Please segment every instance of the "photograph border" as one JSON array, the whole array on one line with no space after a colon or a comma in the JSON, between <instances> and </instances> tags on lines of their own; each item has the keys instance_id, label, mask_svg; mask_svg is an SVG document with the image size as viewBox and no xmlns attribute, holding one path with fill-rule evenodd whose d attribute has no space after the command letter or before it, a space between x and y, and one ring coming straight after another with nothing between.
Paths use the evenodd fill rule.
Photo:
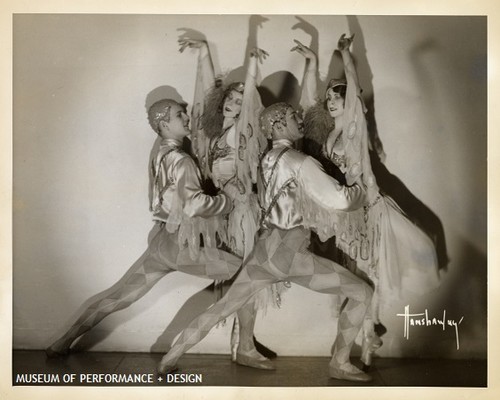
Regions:
<instances>
[{"instance_id":1,"label":"photograph border","mask_svg":"<svg viewBox=\"0 0 500 400\"><path fill-rule=\"evenodd\" d=\"M75 400L86 398L135 398L147 391L147 397L152 399L165 397L221 399L278 398L294 399L315 398L332 398L332 389L336 397L387 399L434 397L465 397L473 399L486 399L498 397L499 377L497 358L500 354L495 334L499 328L499 295L495 293L499 283L499 270L491 267L497 265L498 255L496 248L490 244L497 243L498 201L497 174L500 166L498 135L491 134L499 128L499 113L494 111L498 103L499 46L500 28L498 21L499 9L494 0L467 1L463 0L433 0L400 2L383 0L375 2L368 0L357 1L350 5L346 2L306 1L294 0L269 2L261 1L246 6L228 0L210 1L196 0L180 5L178 1L140 0L78 1L73 4L60 0L47 0L27 2L7 0L0 5L2 53L0 106L2 110L0 144L1 157L0 178L2 185L0 193L0 221L4 221L0 229L0 342L2 347L0 367L0 398L12 399L45 398L55 399L71 397ZM143 14L284 14L315 15L319 14L356 15L482 15L488 16L488 289L488 388L400 388L394 387L380 388L308 387L304 388L180 387L154 387L150 388L134 387L13 387L12 382L12 163L12 95L12 49L12 16L19 13L70 13Z\"/></svg>"}]
</instances>

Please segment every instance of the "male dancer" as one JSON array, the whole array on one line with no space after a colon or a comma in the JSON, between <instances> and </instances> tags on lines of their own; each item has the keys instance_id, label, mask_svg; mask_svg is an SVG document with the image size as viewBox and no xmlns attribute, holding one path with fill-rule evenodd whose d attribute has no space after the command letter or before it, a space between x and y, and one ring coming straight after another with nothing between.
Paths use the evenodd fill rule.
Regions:
<instances>
[{"instance_id":1,"label":"male dancer","mask_svg":"<svg viewBox=\"0 0 500 400\"><path fill-rule=\"evenodd\" d=\"M232 208L231 200L223 194L210 196L203 193L200 184L200 173L193 159L184 152L181 148L183 138L189 134L189 119L183 106L173 100L165 99L154 103L148 111L148 117L151 127L162 139L158 153L153 161L153 196L151 209L158 226L157 232L143 255L115 285L98 295L98 300L88 307L65 334L45 350L49 357L67 354L72 343L79 337L88 331L109 314L127 307L145 294L163 277L171 272L178 271L197 276L217 280L227 280L234 276L243 261L239 258L216 248L216 234L221 234L222 219L210 218L228 214ZM237 355L236 362L258 368L270 368L270 361L256 352L246 350L253 350L254 308L251 304L237 312L241 324L239 349ZM204 236L204 247L200 247L200 234Z\"/></svg>"},{"instance_id":2,"label":"male dancer","mask_svg":"<svg viewBox=\"0 0 500 400\"><path fill-rule=\"evenodd\" d=\"M224 318L244 305L256 292L273 283L286 280L318 292L343 296L348 300L339 317L337 336L329 369L330 377L355 381L370 381L371 377L351 364L349 357L352 346L362 324L373 293L369 285L344 268L334 262L315 255L308 250L310 232L306 227L317 229L328 229L324 226L311 227L305 216L317 209L333 214L349 211L361 207L364 201L364 192L359 186L343 187L325 173L315 160L292 148L293 141L302 137L302 123L293 108L285 103L277 103L264 110L261 116L261 128L273 141L273 149L264 156L261 163L261 175L258 182L259 196L262 209L262 231L254 250L233 284L224 297L200 316L191 322L161 361L158 370L162 373L175 370L177 361L181 355L207 335L211 328Z\"/></svg>"}]
</instances>

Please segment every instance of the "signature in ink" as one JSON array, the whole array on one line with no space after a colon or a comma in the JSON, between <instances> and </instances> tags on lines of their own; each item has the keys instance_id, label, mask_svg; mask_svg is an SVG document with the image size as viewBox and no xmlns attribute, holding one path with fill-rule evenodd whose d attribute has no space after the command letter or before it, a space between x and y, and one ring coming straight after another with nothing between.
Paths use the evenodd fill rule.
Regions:
<instances>
[{"instance_id":1,"label":"signature in ink","mask_svg":"<svg viewBox=\"0 0 500 400\"><path fill-rule=\"evenodd\" d=\"M410 313L410 306L406 305L404 309L404 313L400 314L396 314L396 316L404 318L404 337L409 341L410 333L410 327L415 326L442 326L443 331L448 327L454 328L455 332L456 340L456 345L458 351L460 347L459 338L459 326L462 322L465 316L462 316L458 321L458 322L454 319L446 319L446 310L443 310L442 318L436 317L430 318L427 309L422 313Z\"/></svg>"}]
</instances>

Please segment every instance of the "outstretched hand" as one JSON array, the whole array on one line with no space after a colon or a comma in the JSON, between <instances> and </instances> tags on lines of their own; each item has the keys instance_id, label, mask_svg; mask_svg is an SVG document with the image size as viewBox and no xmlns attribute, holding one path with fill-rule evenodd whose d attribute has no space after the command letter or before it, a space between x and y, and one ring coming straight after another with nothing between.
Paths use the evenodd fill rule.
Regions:
<instances>
[{"instance_id":1,"label":"outstretched hand","mask_svg":"<svg viewBox=\"0 0 500 400\"><path fill-rule=\"evenodd\" d=\"M342 34L338 42L338 49L342 51L343 50L348 50L352 42L353 42L354 34L350 37L346 37L346 34Z\"/></svg>"},{"instance_id":2,"label":"outstretched hand","mask_svg":"<svg viewBox=\"0 0 500 400\"><path fill-rule=\"evenodd\" d=\"M187 48L196 48L198 49L205 45L206 45L206 41L197 39L190 39L182 38L178 40L178 42L180 47L179 50L181 53Z\"/></svg>"},{"instance_id":3,"label":"outstretched hand","mask_svg":"<svg viewBox=\"0 0 500 400\"><path fill-rule=\"evenodd\" d=\"M297 44L289 51L295 51L300 54L302 55L307 59L311 59L316 58L316 54L308 47L304 45L299 41L295 39L294 38L294 42Z\"/></svg>"},{"instance_id":4,"label":"outstretched hand","mask_svg":"<svg viewBox=\"0 0 500 400\"><path fill-rule=\"evenodd\" d=\"M258 48L253 48L250 52L250 56L253 57L257 58L257 60L261 63L269 56L269 52L268 54L265 50Z\"/></svg>"}]
</instances>

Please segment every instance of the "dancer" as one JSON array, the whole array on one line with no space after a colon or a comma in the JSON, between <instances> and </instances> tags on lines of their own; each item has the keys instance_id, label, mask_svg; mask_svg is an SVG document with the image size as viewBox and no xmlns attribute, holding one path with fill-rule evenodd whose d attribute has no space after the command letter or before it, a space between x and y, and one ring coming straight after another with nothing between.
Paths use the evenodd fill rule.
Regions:
<instances>
[{"instance_id":1,"label":"dancer","mask_svg":"<svg viewBox=\"0 0 500 400\"><path fill-rule=\"evenodd\" d=\"M347 256L343 264L353 269L353 259L359 274L366 277L373 285L375 290L371 311L364 327L364 334L362 360L366 367L370 365L373 352L383 344L379 336L385 332L385 328L380 322L379 316L380 308L392 298L408 294L421 294L437 288L439 280L436 252L431 239L407 218L398 206L390 197L381 194L371 168L368 150L368 139L364 105L361 96L357 76L349 50L353 37L347 38L343 34L337 44L343 59L346 79L332 79L328 84L325 101L320 101L305 111L305 135L308 140L307 152L328 166L329 173L333 176L343 175L343 183L348 186L357 183L367 187L367 204L363 210L348 214L335 226L336 246ZM326 240L332 232L319 232L321 240ZM317 218L328 218L319 213L311 216L311 224ZM300 43L301 53L310 53ZM315 98L315 94L309 94L308 98Z\"/></svg>"},{"instance_id":2,"label":"dancer","mask_svg":"<svg viewBox=\"0 0 500 400\"><path fill-rule=\"evenodd\" d=\"M311 126L311 119L317 124L322 123L328 123L328 116L324 110L324 106L318 98L317 80L318 76L318 63L317 56L313 50L299 41L294 39L295 45L291 50L301 54L306 60L306 66L302 86L300 105L306 120L306 137L303 143L303 149L305 153L312 156L320 162L326 173L343 185L347 185L345 175L335 163L325 156L320 143L311 139L311 129L316 129L316 126ZM310 250L318 255L330 259L350 270L374 287L374 283L365 272L357 267L356 260L337 246L337 239L335 235L321 240L316 233L312 231ZM383 344L381 337L386 331L386 327L377 319L375 324L371 314L378 315L378 306L375 300L372 305L375 310L370 309L365 318L363 326L363 335L361 357L363 364L363 370L367 371L371 364L373 352ZM341 307L342 299L335 303L337 307ZM332 126L334 120L329 120ZM371 343L370 349L367 343Z\"/></svg>"},{"instance_id":3,"label":"dancer","mask_svg":"<svg viewBox=\"0 0 500 400\"><path fill-rule=\"evenodd\" d=\"M318 62L316 53L310 48L304 45L299 40L294 40L295 45L290 51L295 51L300 54L305 58L306 62L301 92L300 105L303 115L318 102L318 91L317 87L318 77ZM336 245L336 237L333 236L322 242L316 233L312 231L311 238L311 250L315 253L323 257L328 258L348 268L353 272L358 271L355 266L355 262L340 250ZM320 162L326 173L327 173L342 185L346 185L345 176L335 164L322 155L321 147L309 139L305 138L303 142L303 151L307 154L312 156Z\"/></svg>"},{"instance_id":4,"label":"dancer","mask_svg":"<svg viewBox=\"0 0 500 400\"><path fill-rule=\"evenodd\" d=\"M227 233L223 237L227 239L224 244L233 254L246 259L253 249L258 228L259 218L259 206L254 187L257 177L257 170L260 158L267 148L267 139L259 130L258 118L263 108L257 88L258 62L262 63L268 55L264 50L256 48L251 50L244 84L240 82L225 83L222 79L216 79L209 48L205 41L182 37L179 41L181 53L187 48L198 48L198 64L193 107L193 151L197 158L205 178L211 179L216 188L228 196L232 201L234 207L228 216ZM238 320L235 319L231 341L231 353L235 361L238 345ZM265 307L269 301L269 291L264 291L254 299L256 310ZM259 351L267 357L274 358L277 354L256 342ZM276 295L279 305L279 297L284 285L273 286L270 291Z\"/></svg>"},{"instance_id":5,"label":"dancer","mask_svg":"<svg viewBox=\"0 0 500 400\"><path fill-rule=\"evenodd\" d=\"M200 184L200 173L193 159L184 152L181 147L183 138L189 134L189 118L186 114L183 106L173 100L165 99L155 103L148 109L148 117L151 127L162 138L159 150L153 160L152 167L153 184L151 209L157 225L155 234L145 252L120 281L107 290L97 295L98 299L82 313L66 333L45 350L49 357L67 354L72 343L108 315L114 312L125 308L143 296L164 276L175 271L216 280L227 280L234 276L241 264L241 258L216 248L216 235L222 236L225 232L223 215L227 215L233 207L230 199L223 193L216 196L208 196L202 192ZM237 312L241 324L240 335L241 349L253 347L254 310L252 306L248 306ZM200 234L203 238L204 247L200 247Z\"/></svg>"},{"instance_id":6,"label":"dancer","mask_svg":"<svg viewBox=\"0 0 500 400\"><path fill-rule=\"evenodd\" d=\"M261 116L261 128L273 141L273 148L262 159L258 183L262 213L261 220L262 232L251 256L224 297L199 317L191 322L161 361L158 368L160 373L175 370L177 361L181 355L207 335L211 328L218 322L247 303L254 294L273 283L287 280L321 293L341 295L349 299L339 316L337 337L334 347L334 353L329 366L330 377L358 381L370 381L371 377L351 364L349 358L352 345L360 329L372 296L372 290L367 284L346 269L331 261L317 256L308 251L310 231L305 228L305 216L312 209L335 215L361 207L364 203L364 192L360 186L342 187L325 173L314 159L292 148L294 141L302 137L301 120L291 106L285 103L277 103L265 109ZM320 222L313 229L325 230L324 223Z\"/></svg>"},{"instance_id":7,"label":"dancer","mask_svg":"<svg viewBox=\"0 0 500 400\"><path fill-rule=\"evenodd\" d=\"M228 245L232 252L244 258L252 251L258 226L258 205L257 196L251 188L256 181L257 169L260 157L267 148L267 141L258 128L258 117L263 108L257 91L256 80L258 72L258 62L262 62L268 55L265 51L257 48L251 50L245 82L224 83L222 79L216 79L208 46L205 41L183 38L179 40L181 53L188 47L199 49L198 68L193 106L193 149L204 175L212 180L215 186L231 198L235 205L228 218Z\"/></svg>"}]
</instances>

